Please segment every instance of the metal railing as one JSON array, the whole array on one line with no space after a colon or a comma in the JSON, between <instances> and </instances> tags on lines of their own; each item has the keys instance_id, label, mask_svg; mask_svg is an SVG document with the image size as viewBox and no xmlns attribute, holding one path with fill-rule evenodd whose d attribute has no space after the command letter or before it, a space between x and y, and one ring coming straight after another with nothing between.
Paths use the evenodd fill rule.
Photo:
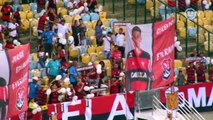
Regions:
<instances>
[{"instance_id":1,"label":"metal railing","mask_svg":"<svg viewBox=\"0 0 213 120\"><path fill-rule=\"evenodd\" d=\"M180 117L181 119L190 120L205 120L205 119L191 104L180 94L178 94L178 113L176 114L181 113L177 116ZM161 116L164 115L163 112L164 111L168 112L169 111L168 108L165 107L160 101L157 97L153 96L153 102L152 115L156 114Z\"/></svg>"},{"instance_id":2,"label":"metal railing","mask_svg":"<svg viewBox=\"0 0 213 120\"><path fill-rule=\"evenodd\" d=\"M162 112L162 110L164 110L168 111L168 109L159 101L157 97L153 96L153 103L152 114L153 116L156 112L158 115L163 115Z\"/></svg>"},{"instance_id":3,"label":"metal railing","mask_svg":"<svg viewBox=\"0 0 213 120\"><path fill-rule=\"evenodd\" d=\"M178 96L179 104L179 108L178 112L180 112L185 119L188 120L205 120L205 119L192 105L185 99L183 95L179 94Z\"/></svg>"}]
</instances>

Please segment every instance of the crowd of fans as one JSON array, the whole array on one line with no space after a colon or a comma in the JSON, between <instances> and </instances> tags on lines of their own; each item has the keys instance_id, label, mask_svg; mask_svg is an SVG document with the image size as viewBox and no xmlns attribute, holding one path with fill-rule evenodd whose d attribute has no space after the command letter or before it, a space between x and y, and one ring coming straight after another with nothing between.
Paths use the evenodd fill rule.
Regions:
<instances>
[{"instance_id":1,"label":"crowd of fans","mask_svg":"<svg viewBox=\"0 0 213 120\"><path fill-rule=\"evenodd\" d=\"M83 46L85 47L91 44L91 40L85 36L87 28L82 19L77 20L73 17L71 26L67 26L64 19L61 14L57 14L57 8L55 0L48 0L48 8L44 13L46 1L44 0L37 0L37 12L43 12L39 19L37 29L38 33L37 42L37 51L38 63L41 69L45 69L46 76L42 77L34 76L29 83L29 108L33 110L37 107L36 104L43 105L68 101L72 101L77 99L90 98L96 96L100 96L108 94L113 94L123 92L125 91L125 83L123 61L125 48L124 46L125 36L124 31L121 27L118 33L114 33L111 31L106 32L101 20L98 20L95 27L95 37L97 46L103 46L103 51L104 59L97 64L90 62L85 65L78 61L80 60L72 59L69 55L69 49L79 46ZM1 50L12 49L22 44L19 34L20 24L20 19L19 9L14 12L10 4L6 2L1 9L3 22L0 26L0 40ZM178 74L176 74L176 81L179 86L187 84L191 84L197 82L206 82L206 73L209 73L209 80L213 82L213 67L212 65L208 72L203 58L202 60L194 64L194 62L189 62L189 66L186 69L186 75L182 70L178 70ZM79 1L71 0L73 6L72 9L79 8L87 3L88 10L83 10L82 13L96 12L95 9L98 4L96 0L83 0ZM107 74L106 67L106 62L103 60L109 60L112 67L110 74L110 78ZM196 53L193 57L197 57L204 58L202 52L198 55ZM72 32L72 36L68 36L68 32ZM80 68L85 68L85 70L80 70ZM86 67L92 67L87 70Z\"/></svg>"},{"instance_id":2,"label":"crowd of fans","mask_svg":"<svg viewBox=\"0 0 213 120\"><path fill-rule=\"evenodd\" d=\"M71 26L67 26L64 19L61 14L57 14L57 8L54 0L48 0L48 7L46 11L45 8L46 0L37 0L37 12L43 13L39 18L37 29L38 35L36 45L38 62L36 61L39 67L39 70L45 70L46 77L32 76L29 83L29 109L34 110L37 106L68 101L73 101L77 99L89 98L110 94L119 93L124 91L124 78L122 58L124 55L124 43L125 35L123 30L121 27L118 33L112 33L112 31L106 32L101 20L98 20L95 28L96 46L103 46L104 61L99 61L97 65L91 62L85 65L77 59L69 57L69 49L71 49L80 46L88 47L86 46L92 45L90 39L86 37L86 31L87 29L82 19L76 19L73 16ZM12 49L22 44L19 34L20 28L20 19L19 8L17 11L13 11L12 7L12 3L5 2L5 3L1 10L3 23L0 27L0 34L1 50L6 49L4 50ZM85 2L87 4L88 10L84 10L79 14L84 13L94 12L97 4L97 0L83 0L79 1L71 0L73 6L72 9L80 8L81 6L85 6ZM104 59L109 61L112 67L110 78L107 74ZM80 70L78 69L86 67L90 67L90 69ZM72 36L68 36L68 32L72 32Z\"/></svg>"},{"instance_id":3,"label":"crowd of fans","mask_svg":"<svg viewBox=\"0 0 213 120\"><path fill-rule=\"evenodd\" d=\"M205 57L204 54L204 52L197 52L197 51L195 48L192 53L189 57L184 60L183 61L184 67L183 67L179 69L175 69L176 73L175 72L176 78L176 85L181 86L189 84L199 83L208 82L212 82L213 80L213 68L212 61L209 57Z\"/></svg>"}]
</instances>

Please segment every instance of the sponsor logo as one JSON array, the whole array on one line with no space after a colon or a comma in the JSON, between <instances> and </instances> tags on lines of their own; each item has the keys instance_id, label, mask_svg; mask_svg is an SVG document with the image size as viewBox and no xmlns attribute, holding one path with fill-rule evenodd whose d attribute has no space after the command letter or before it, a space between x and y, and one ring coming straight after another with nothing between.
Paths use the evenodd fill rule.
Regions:
<instances>
[{"instance_id":1,"label":"sponsor logo","mask_svg":"<svg viewBox=\"0 0 213 120\"><path fill-rule=\"evenodd\" d=\"M161 65L163 70L163 74L162 75L163 79L167 80L170 76L171 74L172 69L171 66L171 59L164 59Z\"/></svg>"},{"instance_id":2,"label":"sponsor logo","mask_svg":"<svg viewBox=\"0 0 213 120\"><path fill-rule=\"evenodd\" d=\"M131 72L131 76L132 80L134 78L148 78L147 73L145 72Z\"/></svg>"},{"instance_id":3,"label":"sponsor logo","mask_svg":"<svg viewBox=\"0 0 213 120\"><path fill-rule=\"evenodd\" d=\"M20 87L17 91L16 95L17 99L16 97L17 102L16 100L16 107L19 109L17 110L21 110L23 108L25 99L24 100L25 90L26 90L24 86Z\"/></svg>"},{"instance_id":4,"label":"sponsor logo","mask_svg":"<svg viewBox=\"0 0 213 120\"><path fill-rule=\"evenodd\" d=\"M186 9L185 13L186 11L186 17L190 20L194 20L196 17L197 13L194 9L190 8Z\"/></svg>"}]
</instances>

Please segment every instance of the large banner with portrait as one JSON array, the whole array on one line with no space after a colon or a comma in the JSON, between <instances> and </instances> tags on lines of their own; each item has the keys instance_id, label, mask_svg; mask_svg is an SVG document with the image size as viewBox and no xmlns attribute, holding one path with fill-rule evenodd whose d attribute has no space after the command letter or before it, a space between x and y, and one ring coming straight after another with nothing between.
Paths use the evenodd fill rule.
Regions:
<instances>
[{"instance_id":1,"label":"large banner with portrait","mask_svg":"<svg viewBox=\"0 0 213 120\"><path fill-rule=\"evenodd\" d=\"M132 90L136 91L143 90L148 90L160 87L166 85L170 83L174 80L174 74L173 70L174 66L174 42L175 30L174 19L172 18L161 22L157 22L153 24L130 25L127 25L126 40L126 48L125 52L126 60L126 65L125 70L126 68L127 86L127 90Z\"/></svg>"},{"instance_id":2,"label":"large banner with portrait","mask_svg":"<svg viewBox=\"0 0 213 120\"><path fill-rule=\"evenodd\" d=\"M27 110L28 106L28 89L29 69L29 63L30 47L28 43L27 45L23 45L16 48L5 51L0 51L0 60L1 58L0 66L1 70L0 71L0 76L1 82L0 90L1 88L0 94L3 95L3 98L0 98L1 102L1 119L6 117L9 118L19 114Z\"/></svg>"}]
</instances>

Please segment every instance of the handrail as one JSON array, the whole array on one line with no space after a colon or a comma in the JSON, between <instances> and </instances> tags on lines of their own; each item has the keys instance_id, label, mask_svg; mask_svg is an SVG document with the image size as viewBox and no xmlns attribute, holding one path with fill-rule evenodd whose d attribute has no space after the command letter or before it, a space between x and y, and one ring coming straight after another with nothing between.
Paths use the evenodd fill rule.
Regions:
<instances>
[{"instance_id":1,"label":"handrail","mask_svg":"<svg viewBox=\"0 0 213 120\"><path fill-rule=\"evenodd\" d=\"M167 108L154 96L153 97L153 104L152 111L152 115L154 115L154 110L158 110L156 111L161 112L160 109L165 109L167 112ZM158 113L157 112L157 114L158 114Z\"/></svg>"},{"instance_id":2,"label":"handrail","mask_svg":"<svg viewBox=\"0 0 213 120\"><path fill-rule=\"evenodd\" d=\"M205 118L186 100L183 95L180 95L179 93L178 98L186 103L188 103L186 104L189 108L192 109L196 114L194 114L196 117L198 117L199 120L205 120ZM187 104L188 104L188 105Z\"/></svg>"}]
</instances>

